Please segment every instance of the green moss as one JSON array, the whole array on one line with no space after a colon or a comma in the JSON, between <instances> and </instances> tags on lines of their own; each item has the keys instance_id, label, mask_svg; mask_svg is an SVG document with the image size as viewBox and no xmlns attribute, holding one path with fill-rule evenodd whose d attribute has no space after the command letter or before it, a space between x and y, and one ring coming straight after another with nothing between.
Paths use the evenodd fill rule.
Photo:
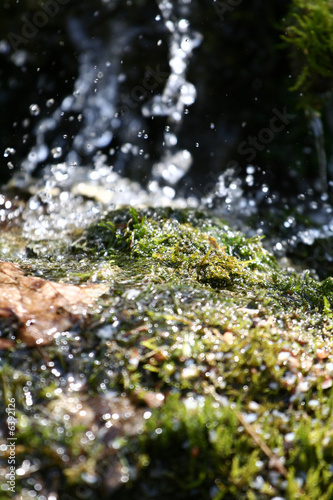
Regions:
<instances>
[{"instance_id":1,"label":"green moss","mask_svg":"<svg viewBox=\"0 0 333 500\"><path fill-rule=\"evenodd\" d=\"M332 327L333 286L331 278L317 282L307 273L288 272L280 268L272 255L264 249L259 238L248 239L209 214L191 210L136 210L112 211L98 224L62 243L62 270L56 266L57 246L44 242L34 246L33 255L24 258L25 269L37 274L39 264L50 278L82 283L99 281L110 284L110 292L100 299L95 314L56 338L53 345L31 350L19 344L2 355L3 365L0 371L2 400L15 396L17 403L19 440L18 457L31 462L29 474L19 484L30 489L32 480L43 485L53 480L54 470L58 475L56 490L60 496L79 497L82 492L90 499L125 498L168 498L268 500L277 496L292 498L331 498L333 456L331 451L333 350ZM2 334L15 334L15 324ZM45 257L43 247L50 249Z\"/></svg>"},{"instance_id":2,"label":"green moss","mask_svg":"<svg viewBox=\"0 0 333 500\"><path fill-rule=\"evenodd\" d=\"M260 278L255 275L268 268L273 269L276 265L274 259L261 246L257 237L247 241L241 233L234 233L226 225L222 225L220 221L200 221L200 215L195 222L190 223L183 221L184 214L180 217L176 211L168 220L156 215L146 221L145 216L141 217L132 210L126 220L123 213L119 223L108 220L101 222L98 229L93 228L88 237L97 249L102 244L111 253L116 250L125 250L131 257L146 259L160 271L165 267L174 270L177 276L192 278L203 283L207 283L217 287L230 286L250 282L254 283ZM192 218L189 211L188 216Z\"/></svg>"},{"instance_id":3,"label":"green moss","mask_svg":"<svg viewBox=\"0 0 333 500\"><path fill-rule=\"evenodd\" d=\"M158 488L159 495L163 493L165 499L168 494L180 498L185 498L189 494L194 498L208 498L207 492L211 491L210 498L218 499L227 498L245 498L249 491L255 491L250 487L258 472L258 463L259 453L250 437L238 431L239 425L235 409L221 408L210 396L205 399L190 397L182 401L178 394L172 393L168 398L162 410L156 410L148 421L145 434L140 439L140 446L146 457L146 466L142 471L154 488ZM136 485L138 494L142 495L141 484ZM165 457L163 464L159 461ZM153 470L155 475L150 476ZM206 464L203 469L202 463Z\"/></svg>"},{"instance_id":4,"label":"green moss","mask_svg":"<svg viewBox=\"0 0 333 500\"><path fill-rule=\"evenodd\" d=\"M198 282L220 290L227 289L239 292L249 290L260 297L263 293L265 297L265 305L271 308L283 308L287 310L295 305L323 309L325 296L331 305L333 301L333 291L330 278L320 283L310 277L308 273L303 276L295 274L287 275L279 269L273 256L265 250L258 237L247 239L241 233L233 231L219 219L202 219L202 214L189 211L182 213L169 211L167 219L162 212L158 214L149 211L141 216L132 209L130 213L120 212L113 214L114 221L107 219L86 233L90 251L98 255L108 255L117 261L126 258L136 262L163 280L168 279L180 284L184 279L191 284ZM185 222L186 215L191 222Z\"/></svg>"}]
</instances>

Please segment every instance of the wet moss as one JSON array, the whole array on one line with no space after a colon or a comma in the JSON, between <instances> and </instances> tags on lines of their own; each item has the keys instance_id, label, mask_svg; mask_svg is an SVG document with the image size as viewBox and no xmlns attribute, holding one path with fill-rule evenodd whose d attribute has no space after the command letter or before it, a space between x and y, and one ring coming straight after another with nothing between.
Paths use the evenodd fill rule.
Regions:
<instances>
[{"instance_id":1,"label":"wet moss","mask_svg":"<svg viewBox=\"0 0 333 500\"><path fill-rule=\"evenodd\" d=\"M57 244L51 252L52 242L28 243L34 254L23 258L26 272L36 273L38 264L50 279L78 282L104 282L110 284L110 293L101 298L94 313L69 331L57 336L53 345L30 349L19 343L1 355L3 365L0 371L2 404L10 397L16 397L17 407L18 462L30 464L17 483L17 493L24 497L37 483L45 493L49 483L64 498L133 498L222 499L269 499L279 496L290 498L330 498L332 478L331 426L333 402L332 280L316 281L308 274L282 270L258 238L248 239L208 213L186 210L130 210L111 211L97 224L62 243L60 275L56 265ZM15 324L7 326L2 335L14 334ZM5 439L6 422L2 420L1 431ZM5 456L2 470L7 471ZM50 247L46 257L42 250Z\"/></svg>"}]
</instances>

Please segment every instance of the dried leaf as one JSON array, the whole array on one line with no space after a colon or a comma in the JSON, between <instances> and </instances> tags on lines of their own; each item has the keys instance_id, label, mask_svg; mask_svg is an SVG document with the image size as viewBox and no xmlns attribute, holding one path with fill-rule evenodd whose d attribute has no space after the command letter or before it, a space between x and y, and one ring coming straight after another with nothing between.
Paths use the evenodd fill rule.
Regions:
<instances>
[{"instance_id":1,"label":"dried leaf","mask_svg":"<svg viewBox=\"0 0 333 500\"><path fill-rule=\"evenodd\" d=\"M82 316L86 315L89 309L99 297L108 291L109 287L103 284L81 285L75 285L52 282L41 278L25 276L22 270L15 264L8 262L0 262L0 318L15 317L18 321L19 339L29 346L50 344L53 340L56 333L66 331Z\"/></svg>"}]
</instances>

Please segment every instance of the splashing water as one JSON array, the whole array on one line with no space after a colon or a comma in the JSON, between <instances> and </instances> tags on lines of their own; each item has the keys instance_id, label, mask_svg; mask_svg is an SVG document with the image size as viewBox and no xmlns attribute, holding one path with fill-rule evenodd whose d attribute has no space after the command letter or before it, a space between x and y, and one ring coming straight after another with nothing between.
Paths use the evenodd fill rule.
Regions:
<instances>
[{"instance_id":1,"label":"splashing water","mask_svg":"<svg viewBox=\"0 0 333 500\"><path fill-rule=\"evenodd\" d=\"M165 0L158 0L159 13L150 29L155 35L162 28L168 35L170 73L160 94L156 94L146 103L135 102L128 105L125 114L118 112L122 105L122 84L127 78L122 65L125 52L131 51L131 43L148 28L128 26L124 20L116 18L109 23L110 43L106 45L104 39L86 34L86 28L80 19L71 16L68 21L68 30L73 43L78 52L78 74L71 94L66 96L50 116L40 118L41 108L36 102L30 105L30 116L39 117L35 130L35 143L22 164L22 171L11 181L16 186L28 188L32 196L23 217L25 232L38 238L57 237L58 232L89 224L98 217L105 206L114 207L126 204L141 205L169 205L176 195L174 187L189 169L192 163L192 155L187 149L177 149L178 137L186 107L194 103L196 96L196 90L193 84L187 81L186 74L193 50L201 44L202 35L191 30L189 19L191 2L187 0L178 0L175 4ZM130 162L133 157L149 160L149 156L135 144L135 138L149 136L143 131L150 128L144 124L160 116L167 118L163 136L163 152L160 160L152 165L150 181L146 189L122 175L125 164ZM194 200L177 199L172 202L178 206L194 205ZM43 164L42 178L32 180L31 175ZM64 125L69 123L73 126L70 134L64 134ZM110 156L103 153L107 147L114 160L110 166ZM55 104L55 99L50 99L45 105L50 108Z\"/></svg>"},{"instance_id":2,"label":"splashing water","mask_svg":"<svg viewBox=\"0 0 333 500\"><path fill-rule=\"evenodd\" d=\"M327 161L325 147L325 141L324 130L322 120L319 114L312 110L310 112L310 126L313 132L318 161L320 181L321 183L321 191L326 194L328 190L327 171Z\"/></svg>"},{"instance_id":3,"label":"splashing water","mask_svg":"<svg viewBox=\"0 0 333 500\"><path fill-rule=\"evenodd\" d=\"M163 151L161 159L151 167L151 181L148 185L147 199L153 195L174 198L176 192L172 187L185 175L192 163L192 155L188 150L176 148L186 106L192 105L196 98L196 90L193 84L186 80L186 73L192 52L201 42L202 35L190 29L189 15L191 3L187 0L180 0L175 4L165 0L159 0L157 4L160 12L155 21L160 24L162 20L169 36L169 60L170 72L162 92L142 106L139 102L127 106L125 116L118 112L122 104L121 82L127 79L122 67L124 52L128 51L132 40L137 36L142 36L143 27L131 27L118 18L110 22L111 43L106 45L103 39L88 35L81 21L73 16L68 20L68 28L73 44L79 52L78 61L78 76L75 82L72 94L66 96L50 116L39 120L35 128L35 144L22 164L22 172L14 181L21 186L31 185L31 175L43 163L43 179L37 184L38 196L43 198L43 202L50 201L58 189L71 189L74 184L76 193L80 194L77 183L86 196L89 189L82 184L103 179L102 190L118 191L119 176L113 174L112 169L121 174L124 170L125 164L131 161L130 157L141 157L140 161L149 161L149 156L134 143L135 138L149 135L143 132L147 121L151 122L157 116L167 116L163 139ZM65 134L61 131L66 120L72 123L73 134ZM30 115L40 116L39 104L32 103L30 107ZM102 155L102 150L109 147L114 160L110 166L110 156ZM132 196L134 204L138 194L123 195L124 201ZM78 165L85 165L86 180L82 178L83 174ZM48 138L52 133L55 138L50 146ZM47 106L51 107L55 101L51 99ZM93 175L89 164L93 163ZM109 200L115 196L103 196ZM112 149L115 138L117 146ZM142 191L138 199L142 200Z\"/></svg>"},{"instance_id":4,"label":"splashing water","mask_svg":"<svg viewBox=\"0 0 333 500\"><path fill-rule=\"evenodd\" d=\"M78 59L79 63L78 77L75 83L73 93L64 98L60 105L49 118L42 119L35 128L36 144L22 165L24 171L30 173L34 172L38 165L48 159L50 154L55 159L61 158L69 138L67 134L56 140L61 142L50 150L45 136L50 132L61 128L65 117L69 117L70 122L76 121L80 126L73 139L70 151L65 159L69 165L75 165L80 163L82 157L90 155L111 143L115 129L120 126L116 116L115 104L118 88L118 77L120 70L121 51L126 41L119 33L124 30L120 22L113 26L114 36L119 40L119 44L113 44L107 48L101 39L91 37L86 34L79 20L72 17L69 21L69 31L74 44L80 52ZM30 105L30 112L36 116L38 105ZM132 35L128 33L127 38Z\"/></svg>"},{"instance_id":5,"label":"splashing water","mask_svg":"<svg viewBox=\"0 0 333 500\"><path fill-rule=\"evenodd\" d=\"M174 151L178 142L177 133L182 123L185 107L194 103L196 98L196 90L194 85L186 80L186 72L193 49L199 46L202 40L202 35L191 30L190 23L187 18L190 2L186 0L178 0L176 6L168 0L159 0L158 4L165 26L170 33L169 46L169 65L171 71L162 94L154 96L150 102L143 107L142 111L144 116L148 117L161 116L167 116L167 123L164 133L164 146L165 150L160 161L153 166L153 177L165 180L168 184L175 185L188 172L192 163L192 154L186 150Z\"/></svg>"},{"instance_id":6,"label":"splashing water","mask_svg":"<svg viewBox=\"0 0 333 500\"><path fill-rule=\"evenodd\" d=\"M36 118L35 143L22 164L22 172L13 179L13 185L28 188L32 196L22 217L26 234L35 239L57 238L59 234L77 227L87 226L97 219L105 209L127 205L157 205L196 206L200 203L206 207L213 208L223 217L227 216L236 226L246 231L248 218L260 213L258 207L263 199L272 204L277 215L279 199L275 199L265 183L254 185L255 166L247 165L245 182L253 189L254 195L244 195L244 183L233 169L212 176L211 190L205 190L195 198L180 198L176 194L179 183L192 167L194 152L181 147L180 135L187 110L197 99L197 89L187 78L192 56L204 37L192 29L190 21L195 7L195 0L156 0L157 9L148 24L133 26L130 20L116 15L110 18L106 27L108 34L93 36L88 31L85 19L73 16L68 18L68 34L78 54L78 68L72 91L57 105L55 99L48 99L46 107L53 110L46 118L41 103L34 100L29 107L30 119ZM142 83L140 69L130 77L132 59L139 52L132 47L147 31L155 49L167 41L168 52L162 55L157 51L159 64L162 57L167 57L168 71L155 92L148 92L144 99L126 103L123 98L124 91L129 93L137 83ZM296 240L307 245L319 238L331 237L333 231L330 224L331 213L329 205L314 209L311 205L312 195L302 205L297 201L299 214L311 214L311 219L323 227L319 230L293 225L284 227L289 233L274 240L277 250L294 245ZM315 139L321 173L322 191L327 191L327 164L324 145L324 133L320 117L313 113L311 124ZM153 129L158 127L163 123L161 135L154 146L159 155L151 154L148 143L154 141ZM143 180L142 170L147 173L146 188L125 176L137 170L137 179ZM270 231L269 223L258 218L256 232ZM8 146L3 155L10 160L16 151ZM35 180L30 177L42 166L42 178ZM121 0L114 0L111 8L116 12ZM127 56L131 64L123 64Z\"/></svg>"}]
</instances>

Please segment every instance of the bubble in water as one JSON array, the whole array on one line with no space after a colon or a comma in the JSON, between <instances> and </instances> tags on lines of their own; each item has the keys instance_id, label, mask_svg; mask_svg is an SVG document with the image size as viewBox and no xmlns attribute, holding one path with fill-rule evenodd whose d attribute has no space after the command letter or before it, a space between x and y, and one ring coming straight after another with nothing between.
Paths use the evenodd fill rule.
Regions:
<instances>
[{"instance_id":1,"label":"bubble in water","mask_svg":"<svg viewBox=\"0 0 333 500\"><path fill-rule=\"evenodd\" d=\"M31 104L29 107L29 111L32 116L38 116L40 113L40 109L38 105L36 104Z\"/></svg>"},{"instance_id":2,"label":"bubble in water","mask_svg":"<svg viewBox=\"0 0 333 500\"><path fill-rule=\"evenodd\" d=\"M51 150L51 153L54 159L60 158L62 155L62 148L60 147L56 147Z\"/></svg>"}]
</instances>

